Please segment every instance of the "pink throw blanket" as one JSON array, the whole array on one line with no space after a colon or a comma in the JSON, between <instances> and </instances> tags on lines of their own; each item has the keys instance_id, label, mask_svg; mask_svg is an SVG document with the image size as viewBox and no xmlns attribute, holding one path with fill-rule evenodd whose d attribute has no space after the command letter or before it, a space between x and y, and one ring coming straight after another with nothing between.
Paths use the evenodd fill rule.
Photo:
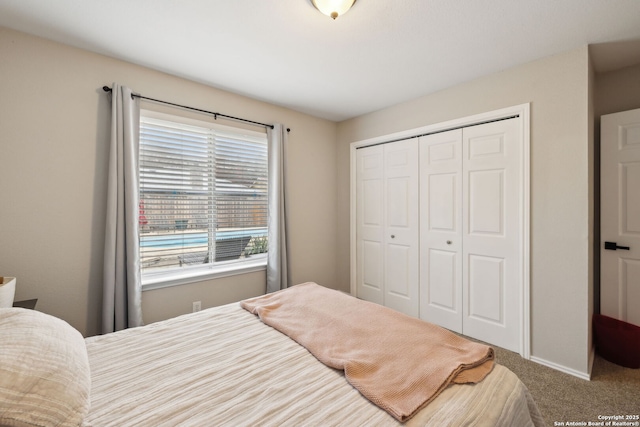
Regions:
<instances>
[{"instance_id":1,"label":"pink throw blanket","mask_svg":"<svg viewBox=\"0 0 640 427\"><path fill-rule=\"evenodd\" d=\"M403 423L432 400L451 383L473 383L481 381L493 368L494 351L488 346L470 341L440 327L389 309L313 283L305 283L285 290L242 301L241 307L259 316L262 321L290 337L310 351L319 361L332 368L344 370L346 379L367 398Z\"/></svg>"}]
</instances>

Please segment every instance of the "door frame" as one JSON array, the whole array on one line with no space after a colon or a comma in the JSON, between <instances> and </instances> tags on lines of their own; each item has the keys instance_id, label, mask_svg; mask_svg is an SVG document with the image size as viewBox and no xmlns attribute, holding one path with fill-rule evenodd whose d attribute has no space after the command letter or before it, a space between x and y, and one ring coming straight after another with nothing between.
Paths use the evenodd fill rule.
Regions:
<instances>
[{"instance_id":1,"label":"door frame","mask_svg":"<svg viewBox=\"0 0 640 427\"><path fill-rule=\"evenodd\" d=\"M353 142L350 145L350 291L353 296L357 296L356 285L356 150L361 147L392 142L398 140L411 138L427 134L480 124L484 122L504 119L515 116L519 116L520 132L522 143L522 168L520 177L522 192L520 207L522 214L522 268L521 317L520 321L521 339L519 354L526 359L530 359L530 326L531 322L530 305L531 298L530 289L530 103L518 105L443 122Z\"/></svg>"}]
</instances>

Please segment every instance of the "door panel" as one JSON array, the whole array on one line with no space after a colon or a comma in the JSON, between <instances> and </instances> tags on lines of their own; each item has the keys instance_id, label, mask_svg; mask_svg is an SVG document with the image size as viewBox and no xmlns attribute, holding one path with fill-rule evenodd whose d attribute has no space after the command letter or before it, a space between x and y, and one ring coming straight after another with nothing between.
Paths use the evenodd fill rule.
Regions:
<instances>
[{"instance_id":1,"label":"door panel","mask_svg":"<svg viewBox=\"0 0 640 427\"><path fill-rule=\"evenodd\" d=\"M601 121L601 284L601 313L608 316L640 326L640 109L602 116ZM604 250L604 242L611 242L630 249Z\"/></svg>"},{"instance_id":2,"label":"door panel","mask_svg":"<svg viewBox=\"0 0 640 427\"><path fill-rule=\"evenodd\" d=\"M410 206L410 193L412 184L411 181L412 177L408 176L402 176L404 177L387 178L386 182L387 190L387 208L388 218L387 227L396 227L404 229L410 227L411 214L408 210Z\"/></svg>"},{"instance_id":3,"label":"door panel","mask_svg":"<svg viewBox=\"0 0 640 427\"><path fill-rule=\"evenodd\" d=\"M469 317L477 321L494 323L504 327L504 259L477 255L469 255Z\"/></svg>"},{"instance_id":4,"label":"door panel","mask_svg":"<svg viewBox=\"0 0 640 427\"><path fill-rule=\"evenodd\" d=\"M428 180L428 193L429 229L445 232L455 232L457 211L456 210L460 205L459 201L455 199L457 195L456 186L460 178L458 173L447 173L439 174L433 173Z\"/></svg>"},{"instance_id":5,"label":"door panel","mask_svg":"<svg viewBox=\"0 0 640 427\"><path fill-rule=\"evenodd\" d=\"M621 164L621 186L620 193L622 209L620 213L621 215L622 233L627 234L636 234L640 235L640 188L637 187L640 182L640 162Z\"/></svg>"},{"instance_id":6,"label":"door panel","mask_svg":"<svg viewBox=\"0 0 640 427\"><path fill-rule=\"evenodd\" d=\"M411 248L408 246L389 243L386 247L387 252L385 261L386 267L386 292L400 298L405 299L411 297L411 285L410 281L411 275L411 268L410 264L411 256L410 254Z\"/></svg>"},{"instance_id":7,"label":"door panel","mask_svg":"<svg viewBox=\"0 0 640 427\"><path fill-rule=\"evenodd\" d=\"M622 259L619 261L622 265L621 272L621 279L620 281L623 285L621 295L626 296L621 303L623 316L626 322L636 325L640 325L640 310L638 310L638 303L640 300L640 276L640 260Z\"/></svg>"},{"instance_id":8,"label":"door panel","mask_svg":"<svg viewBox=\"0 0 640 427\"><path fill-rule=\"evenodd\" d=\"M384 259L385 282L384 305L409 315L417 317L419 313L419 281L418 255L419 243L418 220L418 142L414 139L384 144L384 183L385 204Z\"/></svg>"},{"instance_id":9,"label":"door panel","mask_svg":"<svg viewBox=\"0 0 640 427\"><path fill-rule=\"evenodd\" d=\"M522 274L522 169L521 165L522 147L518 136L519 120L509 119L465 128L463 132L463 181L464 195L462 203L463 221L463 246L462 250L463 264L462 284L463 300L463 333L516 352L521 352Z\"/></svg>"},{"instance_id":10,"label":"door panel","mask_svg":"<svg viewBox=\"0 0 640 427\"><path fill-rule=\"evenodd\" d=\"M363 288L368 288L368 292L380 293L382 292L383 282L382 272L380 260L382 259L382 245L378 242L362 241L362 257L363 267L362 271L363 275L361 283Z\"/></svg>"},{"instance_id":11,"label":"door panel","mask_svg":"<svg viewBox=\"0 0 640 427\"><path fill-rule=\"evenodd\" d=\"M462 284L461 280L462 266L461 250L462 246L462 129L420 137L419 148L420 166L420 318L432 322L459 333L462 333Z\"/></svg>"},{"instance_id":12,"label":"door panel","mask_svg":"<svg viewBox=\"0 0 640 427\"><path fill-rule=\"evenodd\" d=\"M378 226L382 226L382 212L380 208L380 196L382 193L382 180L377 178L371 179L364 179L362 183L363 191L361 197L363 197L362 203L363 225L375 227Z\"/></svg>"},{"instance_id":13,"label":"door panel","mask_svg":"<svg viewBox=\"0 0 640 427\"><path fill-rule=\"evenodd\" d=\"M449 312L461 318L460 313L456 312L460 304L456 304L456 297L462 293L452 285L456 283L456 277L460 275L457 269L457 256L456 252L444 251L430 248L427 256L429 268L427 282L430 285L427 291L429 295L429 303L430 305ZM443 283L449 286L438 286Z\"/></svg>"},{"instance_id":14,"label":"door panel","mask_svg":"<svg viewBox=\"0 0 640 427\"><path fill-rule=\"evenodd\" d=\"M503 219L504 205L504 169L490 170L470 171L468 176L469 188L469 207L468 216L469 222L468 229L470 234L475 234L479 235L484 234L503 235L504 217Z\"/></svg>"},{"instance_id":15,"label":"door panel","mask_svg":"<svg viewBox=\"0 0 640 427\"><path fill-rule=\"evenodd\" d=\"M356 275L356 289L358 297L370 301L383 304L383 288L384 280L383 261L384 257L383 236L383 220L384 216L383 203L383 150L381 146L359 149L356 154L357 168L356 190L358 195L356 203L356 262L357 266Z\"/></svg>"},{"instance_id":16,"label":"door panel","mask_svg":"<svg viewBox=\"0 0 640 427\"><path fill-rule=\"evenodd\" d=\"M499 131L495 134L489 134L473 137L467 141L468 147L468 156L469 160L482 161L483 158L505 157L505 146L504 135ZM474 126L465 129L470 129Z\"/></svg>"}]
</instances>

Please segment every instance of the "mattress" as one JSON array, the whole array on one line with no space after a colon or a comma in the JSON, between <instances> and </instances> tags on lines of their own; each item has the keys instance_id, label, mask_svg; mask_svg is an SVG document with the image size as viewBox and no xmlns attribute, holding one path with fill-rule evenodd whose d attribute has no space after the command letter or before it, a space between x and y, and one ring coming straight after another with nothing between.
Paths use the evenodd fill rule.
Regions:
<instances>
[{"instance_id":1,"label":"mattress","mask_svg":"<svg viewBox=\"0 0 640 427\"><path fill-rule=\"evenodd\" d=\"M83 425L88 426L272 426L393 426L402 424L365 398L345 380L343 372L323 365L304 348L285 335L264 324L255 316L234 303L144 326L86 339L91 376L90 408ZM405 425L468 426L540 426L544 423L528 391L516 375L501 365L496 365L493 371L482 381L476 384L452 385L408 421Z\"/></svg>"}]
</instances>

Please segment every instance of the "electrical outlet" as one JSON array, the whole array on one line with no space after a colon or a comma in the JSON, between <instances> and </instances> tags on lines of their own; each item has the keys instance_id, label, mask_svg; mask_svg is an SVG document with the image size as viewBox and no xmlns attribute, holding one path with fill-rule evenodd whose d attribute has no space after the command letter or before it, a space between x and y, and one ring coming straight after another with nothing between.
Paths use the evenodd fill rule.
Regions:
<instances>
[{"instance_id":1,"label":"electrical outlet","mask_svg":"<svg viewBox=\"0 0 640 427\"><path fill-rule=\"evenodd\" d=\"M192 303L192 312L197 312L201 310L201 301L196 301Z\"/></svg>"}]
</instances>

